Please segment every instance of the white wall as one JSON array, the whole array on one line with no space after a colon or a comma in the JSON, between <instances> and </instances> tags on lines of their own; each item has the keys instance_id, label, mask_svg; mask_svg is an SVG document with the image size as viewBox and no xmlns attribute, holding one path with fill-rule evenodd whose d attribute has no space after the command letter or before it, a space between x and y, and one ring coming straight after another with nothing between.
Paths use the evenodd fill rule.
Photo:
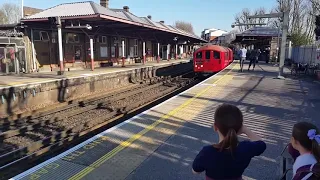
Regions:
<instances>
[{"instance_id":1,"label":"white wall","mask_svg":"<svg viewBox=\"0 0 320 180\"><path fill-rule=\"evenodd\" d=\"M221 30L217 30L215 31L210 32L210 37L214 36L215 37L221 36L226 33L228 32Z\"/></svg>"},{"instance_id":2,"label":"white wall","mask_svg":"<svg viewBox=\"0 0 320 180\"><path fill-rule=\"evenodd\" d=\"M307 45L309 46L305 46L293 47L291 49L291 59L295 62L306 63L311 64L315 63L316 64L320 63L320 50L319 48L318 50L316 45ZM290 48L286 48L286 58L290 58L289 49Z\"/></svg>"}]
</instances>

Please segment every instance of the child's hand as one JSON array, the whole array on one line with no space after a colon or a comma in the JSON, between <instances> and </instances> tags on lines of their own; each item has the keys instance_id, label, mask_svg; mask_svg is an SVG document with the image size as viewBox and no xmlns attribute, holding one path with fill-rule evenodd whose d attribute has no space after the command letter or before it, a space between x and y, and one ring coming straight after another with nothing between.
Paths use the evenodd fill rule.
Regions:
<instances>
[{"instance_id":1,"label":"child's hand","mask_svg":"<svg viewBox=\"0 0 320 180\"><path fill-rule=\"evenodd\" d=\"M240 129L237 134L238 135L244 134L248 136L248 138L252 141L257 141L262 139L258 136L258 135L253 132L248 128L244 125L240 128Z\"/></svg>"},{"instance_id":2,"label":"child's hand","mask_svg":"<svg viewBox=\"0 0 320 180\"><path fill-rule=\"evenodd\" d=\"M246 131L247 129L245 125L242 125L242 126L239 130L237 134L237 135L246 134Z\"/></svg>"}]
</instances>

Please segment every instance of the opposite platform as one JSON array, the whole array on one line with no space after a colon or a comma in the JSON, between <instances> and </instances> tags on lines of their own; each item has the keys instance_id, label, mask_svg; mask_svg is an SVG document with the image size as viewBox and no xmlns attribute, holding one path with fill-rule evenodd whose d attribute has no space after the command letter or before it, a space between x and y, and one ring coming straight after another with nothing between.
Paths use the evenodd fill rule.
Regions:
<instances>
[{"instance_id":1,"label":"opposite platform","mask_svg":"<svg viewBox=\"0 0 320 180\"><path fill-rule=\"evenodd\" d=\"M277 68L272 66L259 64L254 72L238 73L238 64L233 63L225 70L175 97L90 139L64 153L45 162L11 179L14 179L130 179L203 179L204 175L199 176L192 174L191 169L192 162L198 152L203 146L217 142L218 138L212 128L214 111L216 107L222 103L229 103L237 105L244 112L245 123L248 127L263 137L267 144L267 150L262 156L254 158L244 175L244 179L275 179L276 175L278 162L276 160L285 144L289 141L293 124L299 121L309 121L320 125L316 120L316 112L320 107L319 93L320 85L304 81L287 79L283 80L274 79L277 75Z\"/></svg>"},{"instance_id":2,"label":"opposite platform","mask_svg":"<svg viewBox=\"0 0 320 180\"><path fill-rule=\"evenodd\" d=\"M83 70L65 71L65 75L57 75L57 71L47 72L43 72L27 74L13 75L0 75L0 90L5 88L16 87L31 85L51 82L58 81L64 79L71 79L89 77L115 73L120 72L131 71L136 69L152 67L159 67L157 68L165 67L181 63L187 63L191 61L188 59L183 59L179 60L161 61L158 63L155 61L150 61L143 65L140 63L128 65L124 67L118 66L113 66L100 68L96 68L94 71L88 70Z\"/></svg>"},{"instance_id":3,"label":"opposite platform","mask_svg":"<svg viewBox=\"0 0 320 180\"><path fill-rule=\"evenodd\" d=\"M112 93L121 89L137 85L140 82L157 77L164 76L171 76L180 75L192 71L192 60L170 60L172 61L149 62L145 65L140 64L128 65L125 67L111 67L95 69L95 71L86 70L78 71L71 71L62 76L55 75L54 72L44 73L24 74L20 76L0 76L0 95L0 118L13 117L12 119L21 115L26 116L33 114L51 110L50 107L63 106L68 105L68 102L80 101L87 98L92 98L95 96L101 96L107 93Z\"/></svg>"}]
</instances>

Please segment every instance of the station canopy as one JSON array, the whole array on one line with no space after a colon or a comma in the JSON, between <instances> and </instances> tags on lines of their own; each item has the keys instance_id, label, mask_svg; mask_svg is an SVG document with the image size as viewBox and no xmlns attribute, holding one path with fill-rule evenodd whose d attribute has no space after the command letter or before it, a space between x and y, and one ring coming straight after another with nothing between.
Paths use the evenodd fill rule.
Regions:
<instances>
[{"instance_id":1,"label":"station canopy","mask_svg":"<svg viewBox=\"0 0 320 180\"><path fill-rule=\"evenodd\" d=\"M101 32L112 35L118 35L126 37L139 37L149 39L160 39L162 40L166 38L171 39L177 36L179 40L194 42L206 42L205 40L195 35L174 27L167 25L162 21L158 22L152 21L151 16L145 17L139 17L133 14L129 11L129 7L125 7L122 9L110 9L102 6L91 1L86 2L66 3L55 6L33 15L25 17L20 21L33 27L44 27L43 21L47 21L48 27L50 26L48 19L50 17L60 17L64 28L67 26L88 25L92 26L91 32L96 33Z\"/></svg>"},{"instance_id":2,"label":"station canopy","mask_svg":"<svg viewBox=\"0 0 320 180\"><path fill-rule=\"evenodd\" d=\"M240 33L236 34L236 39L232 42L236 43L249 44L257 42L268 41L272 40L272 38L277 38L279 33L280 33L280 37L282 36L282 32L277 28L269 27L265 26L267 27L253 27Z\"/></svg>"}]
</instances>

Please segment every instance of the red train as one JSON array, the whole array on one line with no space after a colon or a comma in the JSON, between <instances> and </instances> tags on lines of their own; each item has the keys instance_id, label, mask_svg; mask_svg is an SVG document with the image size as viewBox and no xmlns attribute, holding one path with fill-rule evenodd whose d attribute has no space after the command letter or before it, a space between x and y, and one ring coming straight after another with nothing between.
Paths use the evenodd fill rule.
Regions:
<instances>
[{"instance_id":1,"label":"red train","mask_svg":"<svg viewBox=\"0 0 320 180\"><path fill-rule=\"evenodd\" d=\"M233 61L233 51L229 48L216 45L206 45L194 51L193 65L194 63L194 71L195 73L206 74L218 72L222 70L227 66Z\"/></svg>"}]
</instances>

